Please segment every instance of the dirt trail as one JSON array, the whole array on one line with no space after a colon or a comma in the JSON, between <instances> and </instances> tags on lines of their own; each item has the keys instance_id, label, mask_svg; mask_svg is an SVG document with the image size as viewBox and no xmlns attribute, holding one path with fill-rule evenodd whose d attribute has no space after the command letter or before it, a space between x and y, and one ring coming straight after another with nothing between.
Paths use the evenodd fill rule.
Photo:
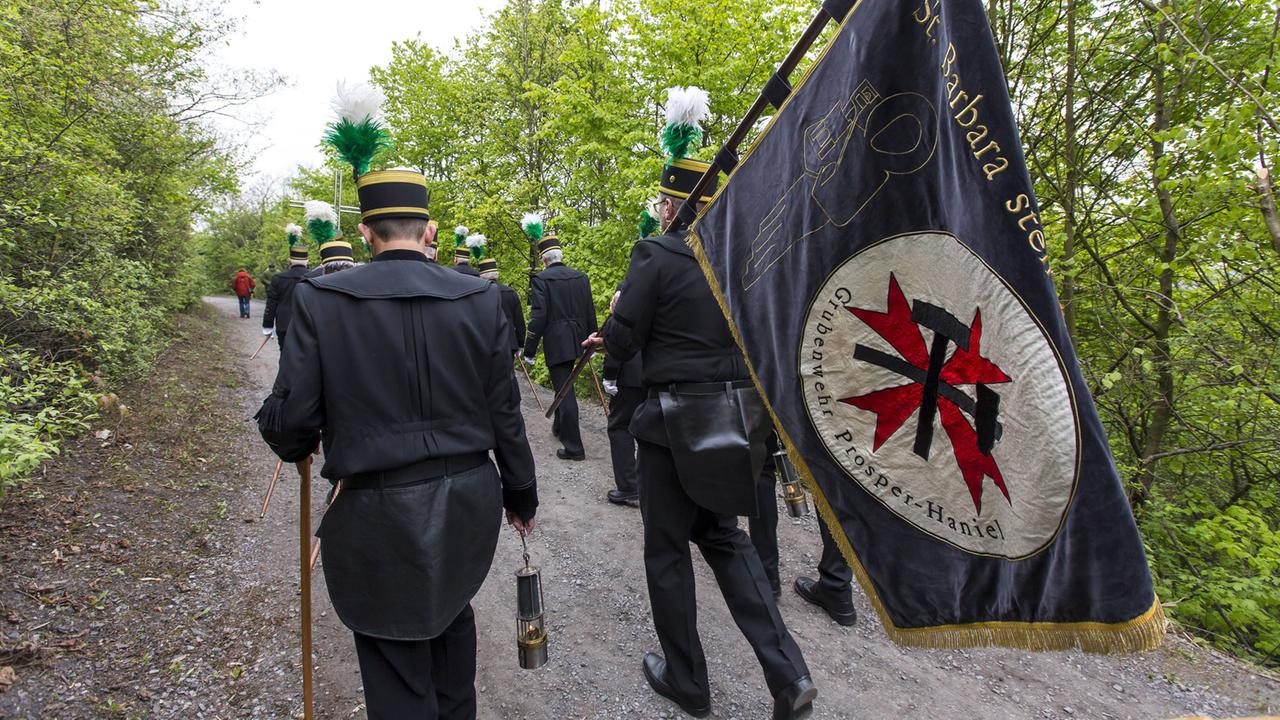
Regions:
<instances>
[{"instance_id":1,"label":"dirt trail","mask_svg":"<svg viewBox=\"0 0 1280 720\"><path fill-rule=\"evenodd\" d=\"M274 340L254 362L247 358L261 340L256 303L253 322L237 320L234 297L206 298L216 311L217 339L207 351L239 358L238 386L224 396L228 416L239 419L229 451L236 456L229 481L198 502L225 503L226 511L210 520L202 563L183 580L202 604L218 610L196 617L189 611L179 629L163 614L101 613L87 632L115 637L112 647L127 658L145 654L134 683L116 678L113 686L85 669L90 660L68 654L21 668L18 684L0 697L0 717L285 718L300 709L296 643L297 616L296 473L287 468L266 521L256 519L274 460L247 419L270 388L278 356ZM542 505L530 552L543 569L550 624L551 662L539 671L520 671L515 659L513 571L520 565L520 544L512 531L505 528L489 578L474 601L479 631L479 715L483 718L628 718L683 717L679 710L650 692L639 671L643 652L657 648L645 593L638 511L604 502L611 481L603 414L591 401L582 402L587 462L557 461L550 427L523 386L529 435L538 467ZM1264 715L1280 711L1280 684L1234 661L1175 637L1160 651L1138 656L1107 657L1070 653L1033 654L999 649L951 651L904 649L889 643L861 592L854 591L861 619L856 628L840 628L787 589L780 606L821 690L814 718L1169 718L1188 715L1231 716ZM769 698L755 658L730 618L707 568L696 560L701 632L711 666L714 718L768 718ZM352 639L330 610L319 565L313 590L316 625L317 717L364 718ZM779 531L784 585L798 574L812 574L820 544L813 517L782 521ZM169 668L176 653L189 665L209 669L171 682L173 698L158 698L154 667ZM80 695L134 697L125 708L80 703L41 695L74 695ZM22 610L17 629L0 636L12 644L29 635L39 614ZM198 632L203 643L166 646L164 637ZM141 534L162 532L164 525L123 516ZM20 603L0 583L0 612ZM124 578L121 593L143 589L142 580ZM316 487L312 501L318 522L324 487ZM24 559L0 556L0 570ZM0 543L9 542L0 511Z\"/></svg>"}]
</instances>

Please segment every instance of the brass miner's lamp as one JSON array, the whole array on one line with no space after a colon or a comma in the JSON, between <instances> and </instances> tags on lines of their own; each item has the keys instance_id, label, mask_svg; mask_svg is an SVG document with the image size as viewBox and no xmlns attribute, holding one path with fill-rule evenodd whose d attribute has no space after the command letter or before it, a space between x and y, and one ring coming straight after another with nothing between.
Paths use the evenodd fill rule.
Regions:
<instances>
[{"instance_id":1,"label":"brass miner's lamp","mask_svg":"<svg viewBox=\"0 0 1280 720\"><path fill-rule=\"evenodd\" d=\"M774 453L775 465L780 471L783 496L790 516L798 518L808 515L809 509L807 498L797 471L791 462L785 449L780 449Z\"/></svg>"},{"instance_id":2,"label":"brass miner's lamp","mask_svg":"<svg viewBox=\"0 0 1280 720\"><path fill-rule=\"evenodd\" d=\"M522 546L524 550L523 558L525 565L515 573L517 592L517 614L516 621L519 664L522 669L536 669L544 665L548 659L548 638L545 624L543 595L540 571L537 567L531 566L525 538L521 533Z\"/></svg>"}]
</instances>

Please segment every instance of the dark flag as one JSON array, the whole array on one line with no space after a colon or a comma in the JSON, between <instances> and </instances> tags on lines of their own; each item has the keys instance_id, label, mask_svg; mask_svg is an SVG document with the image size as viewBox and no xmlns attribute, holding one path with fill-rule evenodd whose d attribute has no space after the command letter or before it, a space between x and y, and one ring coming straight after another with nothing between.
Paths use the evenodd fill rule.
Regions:
<instances>
[{"instance_id":1,"label":"dark flag","mask_svg":"<svg viewBox=\"0 0 1280 720\"><path fill-rule=\"evenodd\" d=\"M1166 620L1153 590L1142 544L1103 430L1066 331L1049 270L1044 232L987 19L978 0L861 0L695 225L691 239L786 441L892 639L923 646L1006 645L1034 649L1137 650L1158 646Z\"/></svg>"}]
</instances>

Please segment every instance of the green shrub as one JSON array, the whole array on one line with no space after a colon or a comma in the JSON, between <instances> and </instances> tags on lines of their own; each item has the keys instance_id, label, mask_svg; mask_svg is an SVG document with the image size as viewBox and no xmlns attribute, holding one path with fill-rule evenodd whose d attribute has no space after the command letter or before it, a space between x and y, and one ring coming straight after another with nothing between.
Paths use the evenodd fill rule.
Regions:
<instances>
[{"instance_id":1,"label":"green shrub","mask_svg":"<svg viewBox=\"0 0 1280 720\"><path fill-rule=\"evenodd\" d=\"M1220 646L1250 648L1259 658L1273 663L1280 659L1280 537L1274 500L1261 493L1261 499L1247 500L1221 510L1211 502L1180 498L1177 504L1162 502L1144 513L1142 526L1151 551L1149 555L1159 594L1165 601L1174 603L1169 614L1188 627L1206 630Z\"/></svg>"},{"instance_id":2,"label":"green shrub","mask_svg":"<svg viewBox=\"0 0 1280 720\"><path fill-rule=\"evenodd\" d=\"M95 397L81 377L81 370L75 363L46 361L31 352L0 342L0 496L4 495L7 487L24 479L42 463L57 453L60 440L88 428L88 422L94 417Z\"/></svg>"},{"instance_id":3,"label":"green shrub","mask_svg":"<svg viewBox=\"0 0 1280 720\"><path fill-rule=\"evenodd\" d=\"M110 385L144 373L167 343L171 316L197 300L199 262L191 239L195 216L217 197L235 191L235 172L226 148L201 122L210 111L201 100L215 94L228 102L270 87L271 78L219 77L228 87L214 94L204 69L205 49L218 42L229 26L194 3L163 3L110 0L89 4L67 0L16 0L0 9L0 140L0 490L26 477L56 451L60 440L85 428L94 406L87 378L94 374Z\"/></svg>"}]
</instances>

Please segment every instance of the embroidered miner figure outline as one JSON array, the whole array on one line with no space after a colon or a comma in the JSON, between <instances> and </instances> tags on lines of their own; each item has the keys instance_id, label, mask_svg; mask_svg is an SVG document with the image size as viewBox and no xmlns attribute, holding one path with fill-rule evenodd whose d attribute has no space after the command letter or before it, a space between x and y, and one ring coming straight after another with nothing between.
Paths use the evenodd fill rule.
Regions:
<instances>
[{"instance_id":1,"label":"embroidered miner figure outline","mask_svg":"<svg viewBox=\"0 0 1280 720\"><path fill-rule=\"evenodd\" d=\"M844 307L898 351L899 357L860 343L854 347L854 359L886 369L911 381L905 385L894 386L851 397L841 398L840 402L877 414L873 451L879 449L919 410L913 452L927 461L932 447L935 417L939 415L977 513L981 514L984 478L990 477L1009 503L1013 504L1000 470L991 453L1003 430L998 420L999 395L988 386L1013 382L999 366L981 355L982 317L980 308L975 308L972 324L966 325L942 307L918 299L909 305L896 277L891 271L885 312L848 306ZM927 347L920 327L933 330L932 343ZM976 389L976 400L958 387L973 384ZM948 359L947 354L954 344L955 350ZM974 418L972 427L964 415Z\"/></svg>"},{"instance_id":2,"label":"embroidered miner figure outline","mask_svg":"<svg viewBox=\"0 0 1280 720\"><path fill-rule=\"evenodd\" d=\"M804 129L805 163L803 173L790 185L762 221L742 274L744 289L748 291L798 243L829 226L844 227L851 223L895 176L911 175L925 167L934 157L937 144L937 113L931 101L920 94L905 92L883 97L869 81L862 81L847 100L839 100L824 116ZM798 231L799 235L788 240L782 233Z\"/></svg>"}]
</instances>

